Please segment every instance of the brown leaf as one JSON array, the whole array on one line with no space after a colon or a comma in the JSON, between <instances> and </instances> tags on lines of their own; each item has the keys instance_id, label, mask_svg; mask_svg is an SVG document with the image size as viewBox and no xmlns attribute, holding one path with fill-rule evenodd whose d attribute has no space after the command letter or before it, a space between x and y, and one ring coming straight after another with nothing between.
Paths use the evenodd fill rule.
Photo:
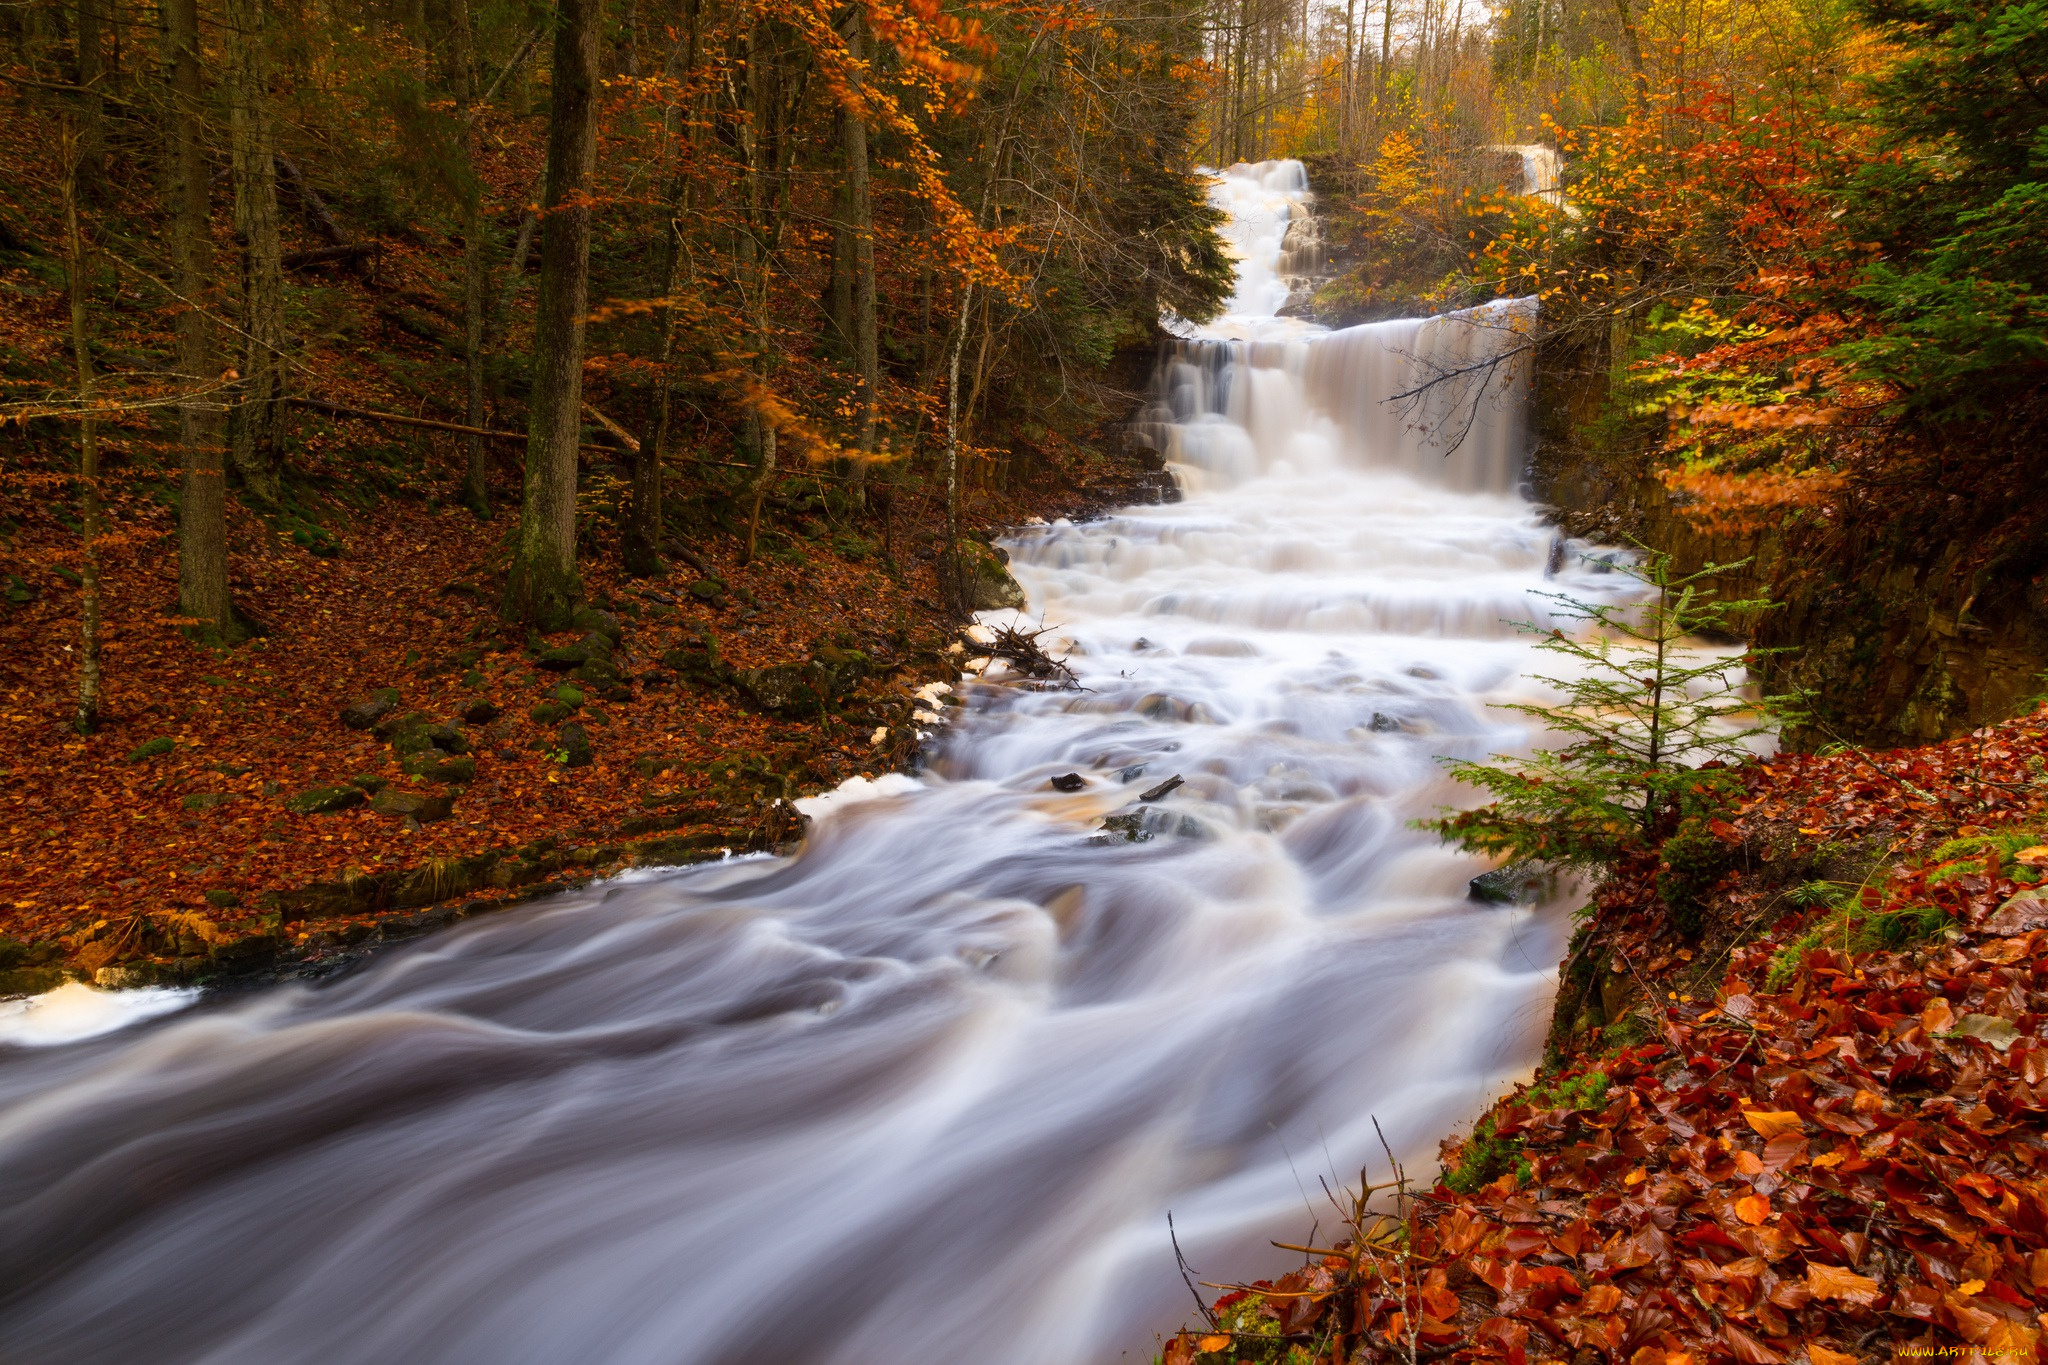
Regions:
<instances>
[{"instance_id":1,"label":"brown leaf","mask_svg":"<svg viewBox=\"0 0 2048 1365\"><path fill-rule=\"evenodd\" d=\"M1742 1116L1752 1129L1767 1140L1789 1133L1797 1133L1803 1130L1803 1123L1799 1115L1792 1111L1770 1111L1745 1109Z\"/></svg>"},{"instance_id":2,"label":"brown leaf","mask_svg":"<svg viewBox=\"0 0 2048 1365\"><path fill-rule=\"evenodd\" d=\"M1784 1365L1786 1357L1757 1338L1731 1322L1725 1322L1721 1332L1722 1338L1742 1365Z\"/></svg>"},{"instance_id":3,"label":"brown leaf","mask_svg":"<svg viewBox=\"0 0 2048 1365\"><path fill-rule=\"evenodd\" d=\"M1806 1352L1810 1365L1858 1365L1859 1358L1852 1353L1840 1352L1815 1343L1807 1343Z\"/></svg>"}]
</instances>

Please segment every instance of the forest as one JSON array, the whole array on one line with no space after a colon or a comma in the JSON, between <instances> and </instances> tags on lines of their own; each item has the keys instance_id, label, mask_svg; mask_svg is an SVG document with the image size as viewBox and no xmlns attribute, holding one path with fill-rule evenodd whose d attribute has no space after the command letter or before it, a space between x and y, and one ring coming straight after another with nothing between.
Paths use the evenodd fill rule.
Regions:
<instances>
[{"instance_id":1,"label":"forest","mask_svg":"<svg viewBox=\"0 0 2048 1365\"><path fill-rule=\"evenodd\" d=\"M752 1286L678 1324L611 1309L712 1361L989 1359L1219 1361L1840 1365L1917 1352L2005 1362L2042 1355L2048 1266L2048 880L2048 6L2025 0L26 0L0 8L0 571L0 1109L63 1097L81 1117L1 1141L0 1328L38 1360L121 1359L159 1321L165 1359L197 1359L268 1310L110 1271L179 1208L228 1247L280 1198L253 1174L412 1123L468 1132L491 1084L562 1115L656 1056L634 1090L711 1174L662 1227L746 1222L707 1187L760 1179L725 1160L754 1140L853 1175L761 1219L837 1230L788 1264L741 1236ZM264 1088L305 1126L274 1144L256 1107L204 1127L164 1083L115 1100L49 1062L9 1071L10 1021L65 993L81 1032L192 1039L190 1104ZM1019 1110L984 1113L906 1059L995 1045L905 1022L954 999L961 962L1018 991L1027 1045L985 1055ZM421 1276L417 1360L569 1358L454 1304ZM1526 922L1541 972L1407 997ZM14 1197L75 1158L144 1212ZM936 1144L921 1167L856 1168L881 1112ZM526 1267L498 1300L594 1332L542 1270ZM273 1047L201 1034L239 1000L276 1000ZM1442 884L1461 942L1409 948L1409 908ZM1281 1211L1251 1198L1261 1132L1289 1141ZM660 1143L626 1120L585 1213ZM844 1010L861 1048L764 1033ZM1471 431L1513 447L1508 484L1468 475ZM1439 363L1429 329L1524 317ZM1416 414L1476 373L1454 440ZM551 1245L565 1266L631 1242L611 1227ZM943 1225L928 1264L891 1259L911 1218ZM707 1286L726 1255L676 1233L666 1247ZM380 1016L414 1049L319 1040ZM691 1048L757 1056L758 1095ZM116 1305L89 1332L56 1309L63 1291ZM754 1299L770 1266L804 1288L785 1313ZM338 1334L356 1320L323 1306L277 1322ZM1327 1142L1320 1203L1292 1163ZM1342 402L1394 412L1360 438ZM997 1206L961 1232L933 1209ZM1270 255L1277 307L1247 302ZM732 1129L691 1128L714 1092Z\"/></svg>"}]
</instances>

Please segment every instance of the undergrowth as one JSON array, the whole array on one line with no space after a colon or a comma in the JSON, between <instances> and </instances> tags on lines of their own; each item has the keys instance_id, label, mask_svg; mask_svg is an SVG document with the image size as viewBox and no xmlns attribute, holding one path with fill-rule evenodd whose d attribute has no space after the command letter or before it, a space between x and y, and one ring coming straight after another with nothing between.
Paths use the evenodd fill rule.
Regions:
<instances>
[{"instance_id":1,"label":"undergrowth","mask_svg":"<svg viewBox=\"0 0 2048 1365\"><path fill-rule=\"evenodd\" d=\"M1867 878L1861 883L1809 881L1788 894L1794 905L1826 908L1829 912L1806 932L1773 954L1765 985L1772 991L1783 989L1796 975L1809 952L1827 948L1850 954L1896 949L1936 937L1952 923L1949 913L1939 906L1915 901L1887 899L1882 889ZM1955 838L1934 848L1928 858L1929 868L1918 880L1926 886L1939 886L1969 875L2005 876L2022 885L2040 885L2044 869L2016 859L2017 854L2042 845L2040 830L2018 829Z\"/></svg>"}]
</instances>

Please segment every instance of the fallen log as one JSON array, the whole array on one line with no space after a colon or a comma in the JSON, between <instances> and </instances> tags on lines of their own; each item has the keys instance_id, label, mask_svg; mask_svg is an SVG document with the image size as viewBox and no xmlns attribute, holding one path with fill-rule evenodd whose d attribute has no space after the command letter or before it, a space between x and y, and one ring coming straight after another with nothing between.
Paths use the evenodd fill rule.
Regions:
<instances>
[{"instance_id":1,"label":"fallen log","mask_svg":"<svg viewBox=\"0 0 2048 1365\"><path fill-rule=\"evenodd\" d=\"M284 270L299 270L332 263L352 264L378 250L377 244L361 242L284 254L279 263Z\"/></svg>"}]
</instances>

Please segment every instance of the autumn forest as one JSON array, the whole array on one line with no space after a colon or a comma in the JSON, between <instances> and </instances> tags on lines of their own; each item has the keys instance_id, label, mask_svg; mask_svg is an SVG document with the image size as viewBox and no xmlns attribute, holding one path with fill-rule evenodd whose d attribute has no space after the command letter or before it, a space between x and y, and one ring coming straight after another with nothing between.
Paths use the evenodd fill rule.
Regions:
<instances>
[{"instance_id":1,"label":"autumn forest","mask_svg":"<svg viewBox=\"0 0 2048 1365\"><path fill-rule=\"evenodd\" d=\"M1942 1354L2007 1365L2048 1354L2048 523L2048 9L2022 0L23 0L0 6L0 1127L0 1354L14 1360L915 1362L1835 1365Z\"/></svg>"}]
</instances>

